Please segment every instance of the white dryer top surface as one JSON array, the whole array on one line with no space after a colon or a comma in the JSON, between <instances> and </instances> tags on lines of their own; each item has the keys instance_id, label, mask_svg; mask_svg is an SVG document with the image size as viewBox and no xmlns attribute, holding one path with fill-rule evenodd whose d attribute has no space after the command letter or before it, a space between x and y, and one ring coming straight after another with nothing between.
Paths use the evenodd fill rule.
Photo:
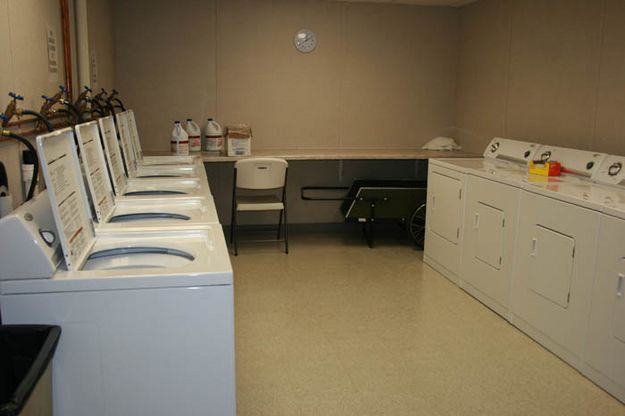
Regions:
<instances>
[{"instance_id":1,"label":"white dryer top surface","mask_svg":"<svg viewBox=\"0 0 625 416\"><path fill-rule=\"evenodd\" d=\"M482 158L442 158L438 159L430 159L429 163L466 173L472 170L493 169L503 169L526 170L526 166L514 162L502 160Z\"/></svg>"},{"instance_id":2,"label":"white dryer top surface","mask_svg":"<svg viewBox=\"0 0 625 416\"><path fill-rule=\"evenodd\" d=\"M2 295L12 294L120 290L183 287L196 287L222 285L232 285L232 269L225 241L220 225L205 230L172 232L166 231L128 233L98 237L91 254L117 248L156 247L167 250L191 255L192 259L166 253L152 253L133 255L121 255L89 260L81 270L72 272L61 268L49 279L39 279L1 282L0 287Z\"/></svg>"},{"instance_id":3,"label":"white dryer top surface","mask_svg":"<svg viewBox=\"0 0 625 416\"><path fill-rule=\"evenodd\" d=\"M589 181L569 176L545 178L533 175L525 189L529 191L567 202L597 211L604 211L617 207L621 207L625 215L625 192L613 187L595 184Z\"/></svg>"},{"instance_id":4,"label":"white dryer top surface","mask_svg":"<svg viewBox=\"0 0 625 416\"><path fill-rule=\"evenodd\" d=\"M527 167L515 162L484 158L463 158L459 159L431 159L430 161L433 165L457 171L461 173L469 174L515 186L522 187L523 183L527 181Z\"/></svg>"},{"instance_id":5,"label":"white dryer top surface","mask_svg":"<svg viewBox=\"0 0 625 416\"><path fill-rule=\"evenodd\" d=\"M518 165L505 168L496 168L486 165L480 169L475 169L469 172L472 176L476 176L482 178L523 189L527 184L530 176L527 172L527 167Z\"/></svg>"}]
</instances>

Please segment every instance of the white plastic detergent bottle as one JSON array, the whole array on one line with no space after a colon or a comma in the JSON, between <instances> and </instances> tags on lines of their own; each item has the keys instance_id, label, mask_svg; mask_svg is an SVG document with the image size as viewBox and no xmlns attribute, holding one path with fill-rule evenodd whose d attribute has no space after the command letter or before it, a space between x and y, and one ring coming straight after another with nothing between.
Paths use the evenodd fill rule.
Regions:
<instances>
[{"instance_id":1,"label":"white plastic detergent bottle","mask_svg":"<svg viewBox=\"0 0 625 416\"><path fill-rule=\"evenodd\" d=\"M174 128L172 132L171 141L171 153L174 155L189 155L189 137L181 125L180 121L175 121Z\"/></svg>"},{"instance_id":2,"label":"white plastic detergent bottle","mask_svg":"<svg viewBox=\"0 0 625 416\"><path fill-rule=\"evenodd\" d=\"M186 121L185 129L188 135L189 139L189 151L193 152L197 152L201 151L201 130L198 124L194 122L190 117Z\"/></svg>"},{"instance_id":3,"label":"white plastic detergent bottle","mask_svg":"<svg viewBox=\"0 0 625 416\"><path fill-rule=\"evenodd\" d=\"M224 139L222 127L220 126L218 122L211 118L208 118L207 123L205 129L205 149L206 151L223 153L224 149Z\"/></svg>"}]
</instances>

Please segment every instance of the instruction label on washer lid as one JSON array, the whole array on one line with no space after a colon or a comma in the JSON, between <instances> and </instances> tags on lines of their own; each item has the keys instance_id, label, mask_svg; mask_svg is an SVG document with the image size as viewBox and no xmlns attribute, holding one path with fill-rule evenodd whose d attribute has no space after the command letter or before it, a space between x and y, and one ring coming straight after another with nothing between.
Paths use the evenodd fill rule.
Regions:
<instances>
[{"instance_id":1,"label":"instruction label on washer lid","mask_svg":"<svg viewBox=\"0 0 625 416\"><path fill-rule=\"evenodd\" d=\"M74 144L73 132L69 129L37 138L44 175L57 228L62 231L60 236L61 244L68 270L75 270L81 267L82 263L90 250L95 238L92 227L91 219L88 209L88 202L81 183L82 179Z\"/></svg>"},{"instance_id":2,"label":"instruction label on washer lid","mask_svg":"<svg viewBox=\"0 0 625 416\"><path fill-rule=\"evenodd\" d=\"M138 151L134 142L132 131L130 125L130 118L127 110L124 112L118 114L120 121L120 137L126 148L130 152L132 161L135 168L138 166L139 157L138 156Z\"/></svg>"},{"instance_id":3,"label":"instruction label on washer lid","mask_svg":"<svg viewBox=\"0 0 625 416\"><path fill-rule=\"evenodd\" d=\"M128 129L127 119L125 113L118 113L116 116L120 139L124 157L126 162L126 166L129 172L129 176L133 176L136 171L137 167L137 161L130 143Z\"/></svg>"},{"instance_id":4,"label":"instruction label on washer lid","mask_svg":"<svg viewBox=\"0 0 625 416\"><path fill-rule=\"evenodd\" d=\"M123 166L123 162L121 157L119 145L116 135L113 117L111 116L100 118L99 122L103 132L104 140L105 153L113 179L113 184L116 194L122 192L126 185L126 178Z\"/></svg>"},{"instance_id":5,"label":"instruction label on washer lid","mask_svg":"<svg viewBox=\"0 0 625 416\"><path fill-rule=\"evenodd\" d=\"M76 127L79 134L81 149L81 157L86 173L87 171L90 191L92 196L98 222L106 220L112 213L115 205L105 164L97 125L94 123Z\"/></svg>"},{"instance_id":6,"label":"instruction label on washer lid","mask_svg":"<svg viewBox=\"0 0 625 416\"><path fill-rule=\"evenodd\" d=\"M134 117L134 112L131 110L127 110L128 124L130 128L130 132L131 132L137 155L139 160L143 160L143 152L140 141L137 128L136 121Z\"/></svg>"}]
</instances>

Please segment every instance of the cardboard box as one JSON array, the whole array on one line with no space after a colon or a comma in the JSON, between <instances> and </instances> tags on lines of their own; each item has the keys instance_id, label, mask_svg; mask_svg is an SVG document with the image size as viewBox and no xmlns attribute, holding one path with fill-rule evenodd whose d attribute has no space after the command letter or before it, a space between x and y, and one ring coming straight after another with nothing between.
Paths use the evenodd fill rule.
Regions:
<instances>
[{"instance_id":1,"label":"cardboard box","mask_svg":"<svg viewBox=\"0 0 625 416\"><path fill-rule=\"evenodd\" d=\"M227 156L251 156L251 146L252 132L250 127L246 125L238 125L234 126L226 126Z\"/></svg>"}]
</instances>

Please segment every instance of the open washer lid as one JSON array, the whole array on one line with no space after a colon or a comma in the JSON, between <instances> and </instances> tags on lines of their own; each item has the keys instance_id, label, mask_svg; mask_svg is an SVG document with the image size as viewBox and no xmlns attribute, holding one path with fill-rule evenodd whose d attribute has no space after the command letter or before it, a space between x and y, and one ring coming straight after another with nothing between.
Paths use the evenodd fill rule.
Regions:
<instances>
[{"instance_id":1,"label":"open washer lid","mask_svg":"<svg viewBox=\"0 0 625 416\"><path fill-rule=\"evenodd\" d=\"M74 141L74 131L70 128L65 128L37 137L38 151L54 219L59 233L59 237L64 257L68 270L78 270L84 263L95 241L95 235L87 197Z\"/></svg>"},{"instance_id":2,"label":"open washer lid","mask_svg":"<svg viewBox=\"0 0 625 416\"><path fill-rule=\"evenodd\" d=\"M91 197L96 217L98 222L106 221L112 214L115 208L115 201L102 149L99 131L96 120L75 126L76 135L78 139L78 144L84 172Z\"/></svg>"},{"instance_id":3,"label":"open washer lid","mask_svg":"<svg viewBox=\"0 0 625 416\"><path fill-rule=\"evenodd\" d=\"M119 140L121 144L122 153L124 158L126 168L129 177L136 176L139 158L137 152L132 143L128 124L127 111L116 113L115 118L117 123L117 127L119 135Z\"/></svg>"},{"instance_id":4,"label":"open washer lid","mask_svg":"<svg viewBox=\"0 0 625 416\"><path fill-rule=\"evenodd\" d=\"M127 174L125 170L124 163L122 159L120 146L118 140L113 116L108 116L97 119L102 137L103 147L106 160L108 165L112 183L115 194L118 195L125 189L127 182Z\"/></svg>"}]
</instances>

